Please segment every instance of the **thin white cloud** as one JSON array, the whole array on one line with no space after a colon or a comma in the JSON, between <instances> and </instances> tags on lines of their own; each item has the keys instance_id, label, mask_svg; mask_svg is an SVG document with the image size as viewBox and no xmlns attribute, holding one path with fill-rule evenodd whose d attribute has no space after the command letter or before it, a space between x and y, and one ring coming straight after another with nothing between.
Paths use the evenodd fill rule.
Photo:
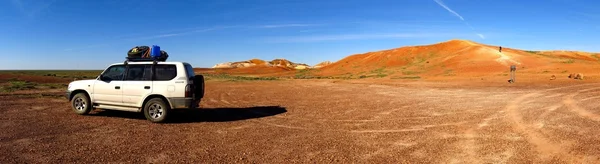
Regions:
<instances>
[{"instance_id":1,"label":"thin white cloud","mask_svg":"<svg viewBox=\"0 0 600 164\"><path fill-rule=\"evenodd\" d=\"M228 28L274 28L296 27L300 27L315 26L319 24L272 24L270 25L248 26L237 25L233 26L222 26L210 28L189 28L174 30L169 30L161 34L149 35L141 35L135 34L135 36L127 35L129 36L112 37L117 40L134 41L153 39L164 38L189 35L197 33L207 32L216 30L220 30ZM90 45L64 49L64 51L72 51L77 50L98 47L107 46L111 44L94 44ZM16 3L20 3L20 0L12 0Z\"/></svg>"},{"instance_id":2,"label":"thin white cloud","mask_svg":"<svg viewBox=\"0 0 600 164\"><path fill-rule=\"evenodd\" d=\"M25 15L30 18L36 17L35 16L36 14L45 10L49 8L56 0L40 1L32 1L36 3L30 4L22 4L24 3L20 0L11 0L12 3L14 7L18 9L21 14Z\"/></svg>"},{"instance_id":3,"label":"thin white cloud","mask_svg":"<svg viewBox=\"0 0 600 164\"><path fill-rule=\"evenodd\" d=\"M485 36L483 34L476 32L475 28L468 23L462 16L450 8L446 5L444 4L442 0L434 0L437 4L445 9L449 12L453 14L457 17L463 22L473 31L475 31L476 35L480 37L481 39L485 39Z\"/></svg>"},{"instance_id":4,"label":"thin white cloud","mask_svg":"<svg viewBox=\"0 0 600 164\"><path fill-rule=\"evenodd\" d=\"M475 30L476 29L467 22L465 20L464 22L471 30Z\"/></svg>"},{"instance_id":5,"label":"thin white cloud","mask_svg":"<svg viewBox=\"0 0 600 164\"><path fill-rule=\"evenodd\" d=\"M66 51L72 51L85 49L89 49L93 48L107 46L111 44L93 44L95 45L80 46L82 47L68 48L63 50Z\"/></svg>"},{"instance_id":6,"label":"thin white cloud","mask_svg":"<svg viewBox=\"0 0 600 164\"><path fill-rule=\"evenodd\" d=\"M434 0L437 4L449 11L449 12L453 14L459 18L464 21L464 18L459 14L448 7L448 6L444 4L442 0Z\"/></svg>"},{"instance_id":7,"label":"thin white cloud","mask_svg":"<svg viewBox=\"0 0 600 164\"><path fill-rule=\"evenodd\" d=\"M263 28L276 28L295 27L299 27L316 26L316 24L277 24L273 25L269 25L251 26L227 26L210 28L202 29L197 29L180 32L172 33L168 33L150 36L140 37L127 39L130 40L142 40L160 38L172 37L177 36L181 36L188 35L196 33L205 32L223 29L228 28L250 28L254 27Z\"/></svg>"},{"instance_id":8,"label":"thin white cloud","mask_svg":"<svg viewBox=\"0 0 600 164\"><path fill-rule=\"evenodd\" d=\"M200 29L188 31L181 32L175 33L168 33L150 36L125 39L130 41L133 40L144 40L151 39L162 38L178 36L188 35L196 33L212 31L221 28L209 28L205 29Z\"/></svg>"},{"instance_id":9,"label":"thin white cloud","mask_svg":"<svg viewBox=\"0 0 600 164\"><path fill-rule=\"evenodd\" d=\"M265 39L268 42L274 42L278 43L285 42L314 42L327 41L350 40L359 40L378 39L401 38L414 38L437 37L451 37L459 35L463 35L464 34L448 33L389 33L387 34L352 34L330 35L324 35L302 36L289 36L270 38Z\"/></svg>"},{"instance_id":10,"label":"thin white cloud","mask_svg":"<svg viewBox=\"0 0 600 164\"><path fill-rule=\"evenodd\" d=\"M156 35L142 37L138 37L126 39L124 40L128 41L135 41L160 38L165 38L170 37L187 35L195 33L211 31L213 30L220 29L218 28L208 28L206 29L199 29L187 31L176 33L168 33ZM79 47L71 48L64 49L64 51L71 51L99 47L111 45L113 43L105 43L103 44L96 44L84 46Z\"/></svg>"},{"instance_id":11,"label":"thin white cloud","mask_svg":"<svg viewBox=\"0 0 600 164\"><path fill-rule=\"evenodd\" d=\"M317 24L275 24L273 25L262 25L257 27L262 28L277 28L294 27L302 27L317 26Z\"/></svg>"},{"instance_id":12,"label":"thin white cloud","mask_svg":"<svg viewBox=\"0 0 600 164\"><path fill-rule=\"evenodd\" d=\"M477 34L480 38L485 39L485 36L482 34L479 33Z\"/></svg>"}]
</instances>

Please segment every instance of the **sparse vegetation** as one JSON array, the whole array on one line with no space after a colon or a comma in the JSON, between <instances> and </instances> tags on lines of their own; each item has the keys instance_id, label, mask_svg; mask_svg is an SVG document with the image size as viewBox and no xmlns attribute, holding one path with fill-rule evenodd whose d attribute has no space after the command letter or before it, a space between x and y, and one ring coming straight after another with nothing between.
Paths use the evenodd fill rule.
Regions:
<instances>
[{"instance_id":1,"label":"sparse vegetation","mask_svg":"<svg viewBox=\"0 0 600 164\"><path fill-rule=\"evenodd\" d=\"M565 61L563 61L563 63L570 64L574 63L575 61L573 59L569 59Z\"/></svg>"},{"instance_id":2,"label":"sparse vegetation","mask_svg":"<svg viewBox=\"0 0 600 164\"><path fill-rule=\"evenodd\" d=\"M384 68L382 68L384 67L380 68L370 71L373 73L383 73L384 72Z\"/></svg>"},{"instance_id":3,"label":"sparse vegetation","mask_svg":"<svg viewBox=\"0 0 600 164\"><path fill-rule=\"evenodd\" d=\"M452 69L447 69L449 70L445 70L444 73L445 76L453 76L457 74L454 74Z\"/></svg>"},{"instance_id":4,"label":"sparse vegetation","mask_svg":"<svg viewBox=\"0 0 600 164\"><path fill-rule=\"evenodd\" d=\"M0 92L12 92L22 90L45 89L54 89L63 88L67 87L67 84L59 83L37 83L26 81L10 80L7 85L1 86L0 87Z\"/></svg>"},{"instance_id":5,"label":"sparse vegetation","mask_svg":"<svg viewBox=\"0 0 600 164\"><path fill-rule=\"evenodd\" d=\"M378 78L385 77L387 76L386 72L385 67L383 67L373 70L371 70L369 74L371 75L363 75L358 78L376 77Z\"/></svg>"},{"instance_id":6,"label":"sparse vegetation","mask_svg":"<svg viewBox=\"0 0 600 164\"><path fill-rule=\"evenodd\" d=\"M375 76L381 78L383 77L386 77L387 75L388 74L384 74L380 73Z\"/></svg>"},{"instance_id":7,"label":"sparse vegetation","mask_svg":"<svg viewBox=\"0 0 600 164\"><path fill-rule=\"evenodd\" d=\"M245 81L264 80L279 80L279 78L273 77L255 77L243 76L239 76L224 74L204 74L205 80L217 80L236 81Z\"/></svg>"},{"instance_id":8,"label":"sparse vegetation","mask_svg":"<svg viewBox=\"0 0 600 164\"><path fill-rule=\"evenodd\" d=\"M545 57L550 58L558 58L555 56L553 56L546 54L543 53L538 51L532 51L537 53L534 53L534 54Z\"/></svg>"},{"instance_id":9,"label":"sparse vegetation","mask_svg":"<svg viewBox=\"0 0 600 164\"><path fill-rule=\"evenodd\" d=\"M302 70L298 70L294 77L294 78L299 79L310 79L315 77L313 75L312 77L312 73L310 69L304 69Z\"/></svg>"},{"instance_id":10,"label":"sparse vegetation","mask_svg":"<svg viewBox=\"0 0 600 164\"><path fill-rule=\"evenodd\" d=\"M37 84L29 82L23 81L10 81L8 85L7 86L3 86L0 90L3 92L11 92L19 90L22 90L35 89L36 85Z\"/></svg>"},{"instance_id":11,"label":"sparse vegetation","mask_svg":"<svg viewBox=\"0 0 600 164\"><path fill-rule=\"evenodd\" d=\"M411 71L403 71L401 72L405 75L413 75L418 74L421 72Z\"/></svg>"},{"instance_id":12,"label":"sparse vegetation","mask_svg":"<svg viewBox=\"0 0 600 164\"><path fill-rule=\"evenodd\" d=\"M402 76L398 77L393 77L390 79L419 79L422 77L418 76Z\"/></svg>"},{"instance_id":13,"label":"sparse vegetation","mask_svg":"<svg viewBox=\"0 0 600 164\"><path fill-rule=\"evenodd\" d=\"M85 79L95 78L104 70L2 70L4 71L0 71L0 73L8 73L22 75L47 76L54 77L66 78L70 78Z\"/></svg>"},{"instance_id":14,"label":"sparse vegetation","mask_svg":"<svg viewBox=\"0 0 600 164\"><path fill-rule=\"evenodd\" d=\"M598 55L600 54L592 54L591 56L598 60L599 61L600 61L600 57Z\"/></svg>"},{"instance_id":15,"label":"sparse vegetation","mask_svg":"<svg viewBox=\"0 0 600 164\"><path fill-rule=\"evenodd\" d=\"M534 54L538 54L540 52L538 51L524 51L526 52Z\"/></svg>"}]
</instances>

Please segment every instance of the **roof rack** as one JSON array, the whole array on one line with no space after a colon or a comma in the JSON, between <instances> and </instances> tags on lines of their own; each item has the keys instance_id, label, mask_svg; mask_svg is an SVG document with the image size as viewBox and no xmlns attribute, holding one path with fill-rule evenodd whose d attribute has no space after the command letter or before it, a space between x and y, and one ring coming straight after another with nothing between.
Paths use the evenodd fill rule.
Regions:
<instances>
[{"instance_id":1,"label":"roof rack","mask_svg":"<svg viewBox=\"0 0 600 164\"><path fill-rule=\"evenodd\" d=\"M126 61L125 59L124 64L127 65L129 61L130 62L136 62L149 61L154 63L155 64L159 62L165 62L165 60L160 60L153 58L136 58L126 57Z\"/></svg>"},{"instance_id":2,"label":"roof rack","mask_svg":"<svg viewBox=\"0 0 600 164\"><path fill-rule=\"evenodd\" d=\"M163 60L158 60L154 58L134 58L126 57L126 61L161 61Z\"/></svg>"}]
</instances>

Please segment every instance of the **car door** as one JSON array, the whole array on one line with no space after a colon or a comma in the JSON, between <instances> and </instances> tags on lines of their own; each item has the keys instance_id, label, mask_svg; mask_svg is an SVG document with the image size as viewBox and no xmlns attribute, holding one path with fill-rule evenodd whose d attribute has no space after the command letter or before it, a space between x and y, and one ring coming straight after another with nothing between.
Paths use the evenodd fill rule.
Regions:
<instances>
[{"instance_id":1,"label":"car door","mask_svg":"<svg viewBox=\"0 0 600 164\"><path fill-rule=\"evenodd\" d=\"M167 97L184 97L186 83L184 81L176 82L172 81L177 77L178 73L177 66L173 64L160 64L155 66L155 76L153 82L154 87L153 91L157 93L161 93L163 95ZM179 95L175 93L181 93Z\"/></svg>"},{"instance_id":2,"label":"car door","mask_svg":"<svg viewBox=\"0 0 600 164\"><path fill-rule=\"evenodd\" d=\"M94 103L103 104L120 105L123 103L122 96L122 92L121 88L123 83L123 79L126 68L126 65L113 65L108 68L100 75L100 79L95 82L94 87L94 92L92 93L94 101Z\"/></svg>"},{"instance_id":3,"label":"car door","mask_svg":"<svg viewBox=\"0 0 600 164\"><path fill-rule=\"evenodd\" d=\"M152 86L152 64L131 64L128 65L126 77L125 77L122 89L123 89L123 101L124 105L129 106L136 107L140 107L142 101L147 95L151 94L153 89Z\"/></svg>"}]
</instances>

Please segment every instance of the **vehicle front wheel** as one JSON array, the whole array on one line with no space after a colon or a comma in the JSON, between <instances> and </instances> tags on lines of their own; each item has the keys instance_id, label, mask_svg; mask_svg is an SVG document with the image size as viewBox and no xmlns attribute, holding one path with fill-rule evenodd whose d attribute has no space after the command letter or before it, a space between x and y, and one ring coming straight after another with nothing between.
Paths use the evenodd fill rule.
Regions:
<instances>
[{"instance_id":1,"label":"vehicle front wheel","mask_svg":"<svg viewBox=\"0 0 600 164\"><path fill-rule=\"evenodd\" d=\"M72 110L76 113L82 115L88 115L91 110L91 105L89 97L84 93L79 93L75 95L74 95L71 101Z\"/></svg>"},{"instance_id":2,"label":"vehicle front wheel","mask_svg":"<svg viewBox=\"0 0 600 164\"><path fill-rule=\"evenodd\" d=\"M169 113L170 107L160 98L153 98L148 101L145 105L143 111L145 116L147 120L152 121L150 122L160 123L165 121Z\"/></svg>"}]
</instances>

